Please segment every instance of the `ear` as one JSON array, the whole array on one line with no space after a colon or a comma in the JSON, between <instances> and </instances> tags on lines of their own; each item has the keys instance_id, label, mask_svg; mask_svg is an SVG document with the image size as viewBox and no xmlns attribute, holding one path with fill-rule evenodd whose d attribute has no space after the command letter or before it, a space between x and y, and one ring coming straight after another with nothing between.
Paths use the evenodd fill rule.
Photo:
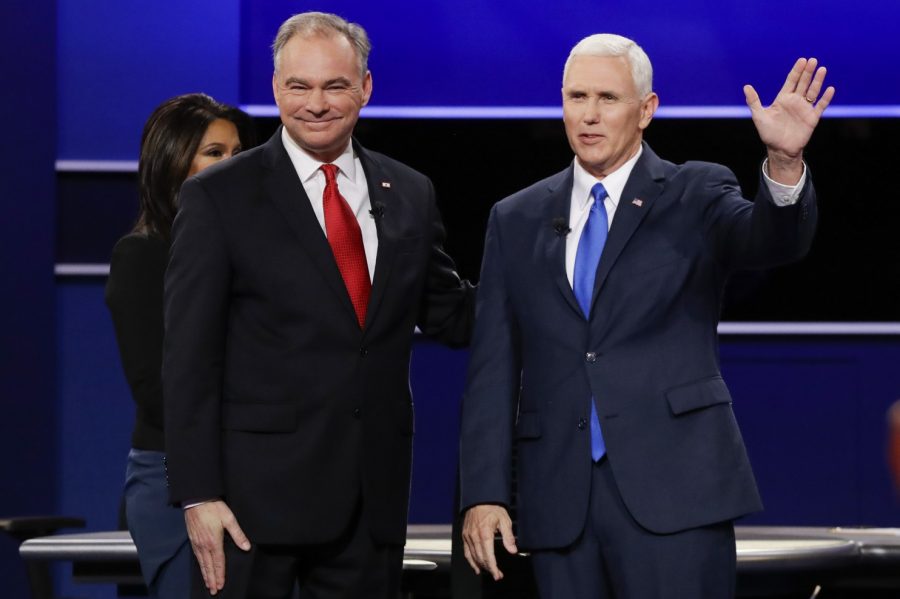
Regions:
<instances>
[{"instance_id":1,"label":"ear","mask_svg":"<svg viewBox=\"0 0 900 599\"><path fill-rule=\"evenodd\" d=\"M372 93L373 86L372 79L372 75L370 71L367 71L362 84L362 106L367 105Z\"/></svg>"},{"instance_id":2,"label":"ear","mask_svg":"<svg viewBox=\"0 0 900 599\"><path fill-rule=\"evenodd\" d=\"M277 105L279 101L279 97L277 81L277 72L273 72L272 81L272 90L274 99Z\"/></svg>"},{"instance_id":3,"label":"ear","mask_svg":"<svg viewBox=\"0 0 900 599\"><path fill-rule=\"evenodd\" d=\"M659 105L659 98L655 92L651 92L642 100L641 107L641 115L639 123L640 130L646 129L649 125Z\"/></svg>"}]
</instances>

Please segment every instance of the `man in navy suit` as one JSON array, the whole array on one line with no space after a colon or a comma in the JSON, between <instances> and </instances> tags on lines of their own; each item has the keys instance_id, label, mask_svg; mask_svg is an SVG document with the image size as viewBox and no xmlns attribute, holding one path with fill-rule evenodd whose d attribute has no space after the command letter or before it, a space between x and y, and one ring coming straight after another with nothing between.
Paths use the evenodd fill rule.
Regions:
<instances>
[{"instance_id":1,"label":"man in navy suit","mask_svg":"<svg viewBox=\"0 0 900 599\"><path fill-rule=\"evenodd\" d=\"M475 290L457 276L453 262L442 250L444 233L431 180L409 167L359 145L351 137L360 112L373 90L367 63L370 42L362 28L328 13L302 13L285 21L273 45L273 91L283 125L266 144L187 181L181 191L165 288L166 336L163 372L170 497L185 507L186 525L198 563L194 596L289 597L296 583L305 599L393 599L398 593L407 521L414 413L408 378L414 328L455 346L467 343L471 328Z\"/></svg>"},{"instance_id":2,"label":"man in navy suit","mask_svg":"<svg viewBox=\"0 0 900 599\"><path fill-rule=\"evenodd\" d=\"M825 70L812 59L798 59L773 104L765 109L751 85L744 88L754 124L768 151L755 201L744 200L735 177L725 166L696 162L676 165L659 158L641 138L658 105L649 58L632 40L607 34L587 37L574 47L565 66L562 89L564 125L576 158L570 167L496 204L489 219L461 431L461 500L465 554L472 567L501 579L492 544L498 530L506 551L531 550L539 592L544 599L720 599L734 595L736 560L732 519L762 507L717 361L717 327L723 289L729 274L739 269L767 267L800 259L810 248L816 221L815 194L801 154L835 89L823 89ZM517 541L508 514L516 471Z\"/></svg>"}]
</instances>

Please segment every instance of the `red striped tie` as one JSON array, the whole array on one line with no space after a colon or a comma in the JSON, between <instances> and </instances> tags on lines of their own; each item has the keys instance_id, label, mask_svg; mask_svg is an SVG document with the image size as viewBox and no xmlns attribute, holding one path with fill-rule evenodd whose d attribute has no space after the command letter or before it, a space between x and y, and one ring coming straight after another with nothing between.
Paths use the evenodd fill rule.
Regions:
<instances>
[{"instance_id":1,"label":"red striped tie","mask_svg":"<svg viewBox=\"0 0 900 599\"><path fill-rule=\"evenodd\" d=\"M326 184L323 195L323 206L327 239L331 247L357 316L360 328L364 327L367 305L370 297L371 285L365 252L360 228L356 218L344 197L340 194L336 180L337 168L334 164L325 164L321 166L326 178Z\"/></svg>"}]
</instances>

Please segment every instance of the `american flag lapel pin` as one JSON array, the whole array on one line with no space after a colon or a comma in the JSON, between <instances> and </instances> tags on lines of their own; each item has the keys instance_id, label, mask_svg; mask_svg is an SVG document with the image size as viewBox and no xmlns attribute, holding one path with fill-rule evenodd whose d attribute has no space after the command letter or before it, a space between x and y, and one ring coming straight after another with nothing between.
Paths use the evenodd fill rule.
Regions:
<instances>
[{"instance_id":1,"label":"american flag lapel pin","mask_svg":"<svg viewBox=\"0 0 900 599\"><path fill-rule=\"evenodd\" d=\"M635 198L632 200L632 204L638 207L642 207L643 205L643 200L639 198Z\"/></svg>"},{"instance_id":2,"label":"american flag lapel pin","mask_svg":"<svg viewBox=\"0 0 900 599\"><path fill-rule=\"evenodd\" d=\"M381 187L386 189L390 189L391 187L391 183L388 181L382 181L381 183Z\"/></svg>"}]
</instances>

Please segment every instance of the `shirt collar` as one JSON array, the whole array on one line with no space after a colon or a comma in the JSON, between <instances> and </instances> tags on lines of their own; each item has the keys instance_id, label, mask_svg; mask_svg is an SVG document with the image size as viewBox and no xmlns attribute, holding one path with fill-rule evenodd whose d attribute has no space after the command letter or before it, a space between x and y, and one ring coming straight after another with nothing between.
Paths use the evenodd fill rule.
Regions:
<instances>
[{"instance_id":1,"label":"shirt collar","mask_svg":"<svg viewBox=\"0 0 900 599\"><path fill-rule=\"evenodd\" d=\"M613 207L617 207L627 181L635 165L644 150L642 143L637 153L620 167L605 177L602 181ZM573 197L577 202L578 209L584 209L586 204L591 200L591 190L598 180L583 168L576 157L574 163Z\"/></svg>"},{"instance_id":2,"label":"shirt collar","mask_svg":"<svg viewBox=\"0 0 900 599\"><path fill-rule=\"evenodd\" d=\"M294 141L287 132L286 128L282 127L281 136L283 144L300 178L301 182L305 183L314 176L325 163L313 158ZM351 181L355 181L356 173L355 155L353 150L352 143L348 143L344 151L331 163L337 166L340 172Z\"/></svg>"}]
</instances>

